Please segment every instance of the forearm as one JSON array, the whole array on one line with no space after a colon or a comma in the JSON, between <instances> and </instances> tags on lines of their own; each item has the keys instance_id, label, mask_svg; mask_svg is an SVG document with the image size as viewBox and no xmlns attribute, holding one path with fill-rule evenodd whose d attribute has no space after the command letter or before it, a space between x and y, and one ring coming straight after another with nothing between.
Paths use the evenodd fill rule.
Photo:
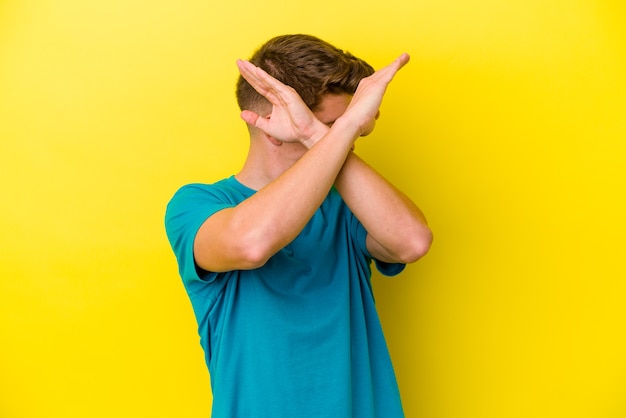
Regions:
<instances>
[{"instance_id":1,"label":"forearm","mask_svg":"<svg viewBox=\"0 0 626 418\"><path fill-rule=\"evenodd\" d=\"M194 240L194 254L199 265L206 270L223 271L258 267L297 236L324 200L333 184L337 184L346 201L368 229L368 248L383 260L406 259L408 253L400 250L393 238L393 231L399 229L405 224L416 230L416 226L423 226L421 214L405 197L390 186L350 152L357 137L369 134L374 127L381 101L387 86L398 70L409 61L408 54L403 54L390 64L361 81L349 104L327 132L324 126L322 137L317 137L319 122L293 90L249 62L238 60L238 66L243 77L272 104L272 113L266 117L247 109L242 111L241 116L249 126L262 131L267 137L257 137L252 140L268 140L280 143L299 142L309 149L301 158L276 178L266 170L254 168L264 164L263 159L271 158L272 150L261 152L260 161L251 161L246 172L256 179L262 176L258 192L235 207L216 212L203 223ZM396 213L391 222L375 223L378 217L388 217L390 210ZM369 214L371 208L364 197L374 196L377 207ZM341 103L335 103L329 112L334 114Z\"/></svg>"},{"instance_id":2,"label":"forearm","mask_svg":"<svg viewBox=\"0 0 626 418\"><path fill-rule=\"evenodd\" d=\"M333 184L352 146L354 134L340 129L335 129L330 131L312 147L292 166L246 201L241 204L240 211L241 220L248 220L246 229L252 232L254 239L265 243L267 254L273 254L294 239L304 227L324 200Z\"/></svg>"},{"instance_id":3,"label":"forearm","mask_svg":"<svg viewBox=\"0 0 626 418\"><path fill-rule=\"evenodd\" d=\"M208 223L205 244L213 246L219 242L221 248L197 248L204 254L213 254L206 264L214 271L250 268L254 268L264 264L269 258L294 239L302 230L326 197L344 163L357 135L356 130L348 125L339 122L332 129L327 131L295 164L252 196L237 206L216 214L216 218ZM214 236L215 231L221 232L220 238Z\"/></svg>"},{"instance_id":4,"label":"forearm","mask_svg":"<svg viewBox=\"0 0 626 418\"><path fill-rule=\"evenodd\" d=\"M368 232L369 238L368 247L375 257L387 262L412 262L424 255L428 250L432 239L432 235L422 212L407 196L396 188L354 153L350 153L338 175L335 185L345 202L354 214L360 221Z\"/></svg>"}]
</instances>

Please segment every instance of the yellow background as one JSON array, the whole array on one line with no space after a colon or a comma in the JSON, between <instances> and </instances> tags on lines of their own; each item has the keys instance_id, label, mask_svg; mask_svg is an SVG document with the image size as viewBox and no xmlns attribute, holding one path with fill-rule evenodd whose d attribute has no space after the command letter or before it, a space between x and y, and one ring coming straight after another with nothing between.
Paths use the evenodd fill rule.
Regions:
<instances>
[{"instance_id":1,"label":"yellow background","mask_svg":"<svg viewBox=\"0 0 626 418\"><path fill-rule=\"evenodd\" d=\"M6 0L0 3L0 166L2 170L2 203L0 210L0 417L207 417L210 409L210 389L191 311L162 227L166 201L182 183L213 181L239 170L247 148L246 132L233 98L237 58L246 57L272 35L301 32L319 35L380 67L405 50L413 56L389 90L375 134L359 141L357 152L417 201L427 215L437 238L430 254L397 279L374 278L376 295L409 418L626 417L626 275L624 238L626 234L626 6L622 0L484 0L317 2L140 1Z\"/></svg>"}]
</instances>

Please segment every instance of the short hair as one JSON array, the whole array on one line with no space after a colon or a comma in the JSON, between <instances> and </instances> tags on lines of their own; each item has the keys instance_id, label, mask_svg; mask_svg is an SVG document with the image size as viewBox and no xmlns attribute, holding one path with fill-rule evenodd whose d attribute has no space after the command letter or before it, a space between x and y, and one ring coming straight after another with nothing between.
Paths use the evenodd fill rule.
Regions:
<instances>
[{"instance_id":1,"label":"short hair","mask_svg":"<svg viewBox=\"0 0 626 418\"><path fill-rule=\"evenodd\" d=\"M360 81L364 78L374 73L373 67L363 60L330 44L314 36L302 34L276 36L271 39L259 48L250 59L252 63L264 70L269 74L283 83L294 88L309 108L314 111L326 94L354 94ZM237 82L236 93L238 104L241 110L252 110L258 113L269 108L269 102L260 94L240 75Z\"/></svg>"}]
</instances>

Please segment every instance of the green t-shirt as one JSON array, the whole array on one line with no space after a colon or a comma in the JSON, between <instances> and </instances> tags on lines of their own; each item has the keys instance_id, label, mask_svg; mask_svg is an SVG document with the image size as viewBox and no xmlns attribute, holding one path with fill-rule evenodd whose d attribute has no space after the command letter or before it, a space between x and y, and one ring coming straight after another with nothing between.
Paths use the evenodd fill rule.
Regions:
<instances>
[{"instance_id":1,"label":"green t-shirt","mask_svg":"<svg viewBox=\"0 0 626 418\"><path fill-rule=\"evenodd\" d=\"M235 206L256 193L237 181L234 176L211 185L193 184L181 188L168 204L165 221L167 234L179 264L179 271L195 312L213 390L212 418L269 418L321 417L395 418L404 416L395 376L375 306L370 279L372 258L366 248L366 231L344 203L337 191L333 189L297 238L276 254L262 268L217 273L201 270L193 260L193 243L195 234L206 219L221 209ZM388 264L376 261L377 268L385 275L395 275L404 269L403 264Z\"/></svg>"}]
</instances>

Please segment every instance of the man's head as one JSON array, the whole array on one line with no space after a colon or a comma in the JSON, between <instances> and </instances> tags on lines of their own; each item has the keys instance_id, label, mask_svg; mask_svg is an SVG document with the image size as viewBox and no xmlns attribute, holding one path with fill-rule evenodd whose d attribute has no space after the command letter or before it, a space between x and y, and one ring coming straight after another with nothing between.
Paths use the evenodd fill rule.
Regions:
<instances>
[{"instance_id":1,"label":"man's head","mask_svg":"<svg viewBox=\"0 0 626 418\"><path fill-rule=\"evenodd\" d=\"M328 94L354 94L361 79L373 74L374 70L369 64L347 52L343 51L320 39L309 35L280 35L268 41L255 52L250 61L283 83L294 88L309 108L315 111L324 96ZM241 110L250 110L262 114L267 113L271 110L269 102L257 92L240 76L237 83L236 93L239 106Z\"/></svg>"}]
</instances>

